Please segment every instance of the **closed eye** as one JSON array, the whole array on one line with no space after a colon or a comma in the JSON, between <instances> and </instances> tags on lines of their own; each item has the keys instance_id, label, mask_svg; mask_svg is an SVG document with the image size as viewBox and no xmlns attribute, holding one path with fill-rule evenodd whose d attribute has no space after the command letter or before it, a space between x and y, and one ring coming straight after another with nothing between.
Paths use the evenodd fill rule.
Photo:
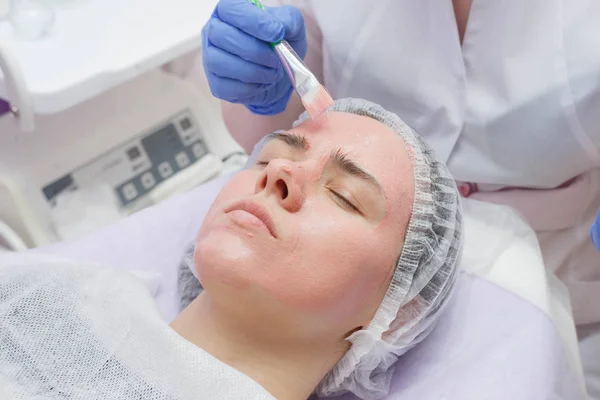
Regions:
<instances>
[{"instance_id":1,"label":"closed eye","mask_svg":"<svg viewBox=\"0 0 600 400\"><path fill-rule=\"evenodd\" d=\"M362 214L358 208L350 201L345 197L337 192L333 190L329 189L332 194L340 201L344 204L344 206L360 214Z\"/></svg>"}]
</instances>

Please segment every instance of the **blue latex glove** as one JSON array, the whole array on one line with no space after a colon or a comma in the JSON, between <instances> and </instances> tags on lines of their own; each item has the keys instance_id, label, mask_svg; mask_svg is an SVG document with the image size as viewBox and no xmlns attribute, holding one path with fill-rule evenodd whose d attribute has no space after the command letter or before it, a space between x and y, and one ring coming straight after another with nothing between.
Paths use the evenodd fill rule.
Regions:
<instances>
[{"instance_id":1,"label":"blue latex glove","mask_svg":"<svg viewBox=\"0 0 600 400\"><path fill-rule=\"evenodd\" d=\"M591 230L591 234L592 240L597 249L600 251L600 209Z\"/></svg>"},{"instance_id":2,"label":"blue latex glove","mask_svg":"<svg viewBox=\"0 0 600 400\"><path fill-rule=\"evenodd\" d=\"M303 59L306 55L307 43L303 17L298 9L292 6L271 7L261 10L247 0L221 0L218 4L202 32L203 50L203 62L209 85L214 96L228 102L243 104L253 113L263 115L273 115L282 112L286 107L293 90L292 86L275 51L267 44L285 39Z\"/></svg>"}]
</instances>

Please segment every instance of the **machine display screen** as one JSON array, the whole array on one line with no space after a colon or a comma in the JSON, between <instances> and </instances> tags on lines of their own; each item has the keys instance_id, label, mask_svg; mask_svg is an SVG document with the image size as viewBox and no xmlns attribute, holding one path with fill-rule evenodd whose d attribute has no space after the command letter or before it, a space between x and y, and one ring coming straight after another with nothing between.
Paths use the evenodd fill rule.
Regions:
<instances>
[{"instance_id":1,"label":"machine display screen","mask_svg":"<svg viewBox=\"0 0 600 400\"><path fill-rule=\"evenodd\" d=\"M141 134L134 140L108 151L99 157L54 181L42 188L46 199L50 202L62 192L77 187L77 182L84 181L88 184L93 180L112 186L122 206L126 206L147 194L164 181L203 158L209 153L208 148L195 124L193 119L186 113L174 117L169 121L155 128L149 133Z\"/></svg>"}]
</instances>

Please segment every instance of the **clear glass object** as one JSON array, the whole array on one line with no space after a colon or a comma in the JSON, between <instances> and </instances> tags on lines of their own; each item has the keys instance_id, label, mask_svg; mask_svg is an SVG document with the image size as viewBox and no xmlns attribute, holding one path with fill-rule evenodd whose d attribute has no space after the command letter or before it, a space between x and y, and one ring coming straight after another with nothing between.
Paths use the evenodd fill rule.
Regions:
<instances>
[{"instance_id":1,"label":"clear glass object","mask_svg":"<svg viewBox=\"0 0 600 400\"><path fill-rule=\"evenodd\" d=\"M51 7L36 0L11 0L9 18L12 25L18 38L25 40L35 40L45 37L50 31L54 23L55 17L54 11Z\"/></svg>"},{"instance_id":2,"label":"clear glass object","mask_svg":"<svg viewBox=\"0 0 600 400\"><path fill-rule=\"evenodd\" d=\"M48 6L52 6L65 4L70 3L77 1L78 0L37 0L38 3L43 4Z\"/></svg>"},{"instance_id":3,"label":"clear glass object","mask_svg":"<svg viewBox=\"0 0 600 400\"><path fill-rule=\"evenodd\" d=\"M10 9L12 4L11 3L15 0L0 0L0 23L8 19Z\"/></svg>"}]
</instances>

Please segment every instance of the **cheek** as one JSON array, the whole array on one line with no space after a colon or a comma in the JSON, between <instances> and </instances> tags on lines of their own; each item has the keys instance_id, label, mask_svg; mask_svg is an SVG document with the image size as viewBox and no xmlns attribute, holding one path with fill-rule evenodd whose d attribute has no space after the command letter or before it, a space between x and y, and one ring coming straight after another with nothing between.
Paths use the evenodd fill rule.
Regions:
<instances>
[{"instance_id":1,"label":"cheek","mask_svg":"<svg viewBox=\"0 0 600 400\"><path fill-rule=\"evenodd\" d=\"M254 194L257 180L260 175L259 171L250 169L250 170L241 171L232 178L221 190L214 203L221 203L225 200L230 200L239 198Z\"/></svg>"},{"instance_id":2,"label":"cheek","mask_svg":"<svg viewBox=\"0 0 600 400\"><path fill-rule=\"evenodd\" d=\"M213 217L215 213L224 208L226 204L238 199L254 194L255 190L255 185L259 175L258 171L246 170L237 174L229 181L225 184L213 202L206 216L204 225Z\"/></svg>"},{"instance_id":3,"label":"cheek","mask_svg":"<svg viewBox=\"0 0 600 400\"><path fill-rule=\"evenodd\" d=\"M366 304L372 304L372 300L381 296L387 288L387 278L396 257L396 250L365 221L353 216L344 218L324 212L315 214L313 218L305 218L300 225L300 234L294 250L287 256L278 276L275 288L279 298L295 309L307 312L321 314L334 319L345 318L361 312Z\"/></svg>"}]
</instances>

